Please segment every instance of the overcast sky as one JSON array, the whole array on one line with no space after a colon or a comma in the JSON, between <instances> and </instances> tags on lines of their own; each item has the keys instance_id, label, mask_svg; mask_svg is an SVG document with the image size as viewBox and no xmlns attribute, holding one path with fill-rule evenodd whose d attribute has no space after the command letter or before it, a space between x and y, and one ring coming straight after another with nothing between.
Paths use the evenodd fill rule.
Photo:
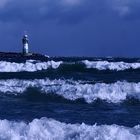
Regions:
<instances>
[{"instance_id":1,"label":"overcast sky","mask_svg":"<svg viewBox=\"0 0 140 140\"><path fill-rule=\"evenodd\" d=\"M22 45L21 38L25 31L27 31L29 36L30 42L30 51L35 52L46 54L53 56L129 56L131 57L136 56L140 56L140 0L0 0L0 51L22 51Z\"/></svg>"}]
</instances>

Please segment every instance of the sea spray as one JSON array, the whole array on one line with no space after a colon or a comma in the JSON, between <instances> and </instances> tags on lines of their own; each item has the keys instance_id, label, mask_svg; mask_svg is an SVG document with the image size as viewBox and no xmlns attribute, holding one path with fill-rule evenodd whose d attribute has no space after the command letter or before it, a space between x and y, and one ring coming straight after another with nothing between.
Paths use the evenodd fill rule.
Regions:
<instances>
[{"instance_id":1,"label":"sea spray","mask_svg":"<svg viewBox=\"0 0 140 140\"><path fill-rule=\"evenodd\" d=\"M118 82L113 83L109 84L103 83L89 84L81 81L65 80L64 80L59 79L51 80L47 78L45 79L25 80L12 79L10 80L0 80L0 90L1 94L4 93L8 94L12 94L17 95L22 94L31 87L33 88L37 88L39 89L41 93L49 94L50 93L55 95L55 94L63 97L66 99L71 100L84 99L87 103L91 103L98 99L103 100L109 102L116 103L121 102L127 99L127 97L134 98L138 100L140 100L140 82L138 83L130 83L125 81L123 82L118 81Z\"/></svg>"},{"instance_id":2,"label":"sea spray","mask_svg":"<svg viewBox=\"0 0 140 140\"><path fill-rule=\"evenodd\" d=\"M124 127L125 126L111 125L99 125L101 126L93 125L87 125L83 123L81 124L70 124L62 123L58 121L51 119L45 118L41 118L43 119L35 119L31 122L27 124L28 123L22 122L17 122L5 120L0 120L0 139L20 140L47 140L89 140L93 139L100 140L139 140L140 138L140 126L138 125L132 128Z\"/></svg>"}]
</instances>

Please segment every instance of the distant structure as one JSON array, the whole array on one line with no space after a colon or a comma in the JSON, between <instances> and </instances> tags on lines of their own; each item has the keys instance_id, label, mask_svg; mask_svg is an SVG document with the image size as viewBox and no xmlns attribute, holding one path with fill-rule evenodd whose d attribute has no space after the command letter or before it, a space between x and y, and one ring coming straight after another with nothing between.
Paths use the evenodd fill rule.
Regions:
<instances>
[{"instance_id":1,"label":"distant structure","mask_svg":"<svg viewBox=\"0 0 140 140\"><path fill-rule=\"evenodd\" d=\"M23 37L22 41L23 45L23 55L28 55L29 53L29 42L28 35L26 33Z\"/></svg>"}]
</instances>

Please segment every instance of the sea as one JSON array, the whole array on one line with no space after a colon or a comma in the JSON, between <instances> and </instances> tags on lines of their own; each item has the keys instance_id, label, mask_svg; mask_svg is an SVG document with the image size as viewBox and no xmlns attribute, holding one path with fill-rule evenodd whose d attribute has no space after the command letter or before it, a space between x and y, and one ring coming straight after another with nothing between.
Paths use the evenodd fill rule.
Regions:
<instances>
[{"instance_id":1,"label":"sea","mask_svg":"<svg viewBox=\"0 0 140 140\"><path fill-rule=\"evenodd\" d=\"M104 58L76 57L51 57L47 60L43 60L38 58L33 60L22 59L22 60L15 58L0 58L0 140L140 140L140 58L118 58L108 57Z\"/></svg>"}]
</instances>

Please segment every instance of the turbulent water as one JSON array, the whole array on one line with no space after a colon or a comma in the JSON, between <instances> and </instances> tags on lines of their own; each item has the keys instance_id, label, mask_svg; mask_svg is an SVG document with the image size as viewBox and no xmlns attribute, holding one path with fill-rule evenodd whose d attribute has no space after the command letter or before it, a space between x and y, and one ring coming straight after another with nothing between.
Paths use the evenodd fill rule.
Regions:
<instances>
[{"instance_id":1,"label":"turbulent water","mask_svg":"<svg viewBox=\"0 0 140 140\"><path fill-rule=\"evenodd\" d=\"M30 60L2 59L0 61L0 140L92 140L140 140L140 59L136 58L69 58L51 58L47 61L37 60Z\"/></svg>"}]
</instances>

